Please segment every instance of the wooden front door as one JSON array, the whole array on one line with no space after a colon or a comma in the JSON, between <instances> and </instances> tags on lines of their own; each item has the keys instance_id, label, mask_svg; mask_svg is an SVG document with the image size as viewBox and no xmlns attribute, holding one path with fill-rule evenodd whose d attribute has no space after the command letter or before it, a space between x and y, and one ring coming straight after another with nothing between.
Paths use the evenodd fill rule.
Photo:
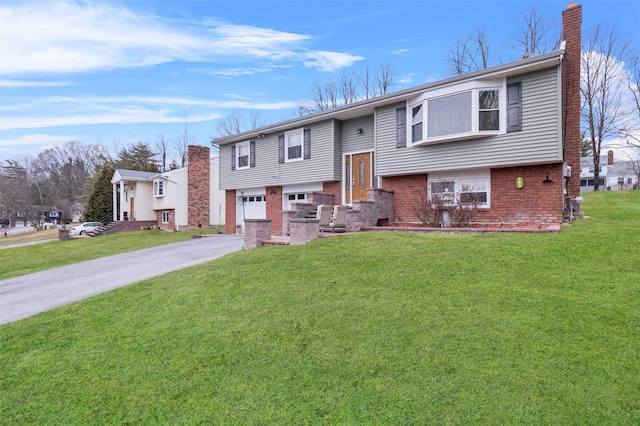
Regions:
<instances>
[{"instance_id":1,"label":"wooden front door","mask_svg":"<svg viewBox=\"0 0 640 426\"><path fill-rule=\"evenodd\" d=\"M348 155L345 158L346 171L345 176L345 200L347 204L357 200L367 200L367 189L372 187L372 172L371 165L373 153L369 152L365 153Z\"/></svg>"}]
</instances>

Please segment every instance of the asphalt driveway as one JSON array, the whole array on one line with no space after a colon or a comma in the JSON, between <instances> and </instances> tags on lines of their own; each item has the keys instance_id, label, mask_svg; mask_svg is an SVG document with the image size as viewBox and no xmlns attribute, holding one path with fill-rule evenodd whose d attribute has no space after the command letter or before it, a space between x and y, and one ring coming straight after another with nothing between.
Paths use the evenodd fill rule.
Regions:
<instances>
[{"instance_id":1,"label":"asphalt driveway","mask_svg":"<svg viewBox=\"0 0 640 426\"><path fill-rule=\"evenodd\" d=\"M242 249L244 242L243 236L220 234L191 240L87 261L0 281L0 324L10 323L42 312L156 276L205 262Z\"/></svg>"}]
</instances>

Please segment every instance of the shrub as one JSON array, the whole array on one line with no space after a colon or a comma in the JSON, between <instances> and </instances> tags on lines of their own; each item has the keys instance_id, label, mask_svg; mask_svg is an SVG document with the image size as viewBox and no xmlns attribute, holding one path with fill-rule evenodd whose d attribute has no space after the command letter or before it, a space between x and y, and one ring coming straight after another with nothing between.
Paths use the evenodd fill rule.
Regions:
<instances>
[{"instance_id":1,"label":"shrub","mask_svg":"<svg viewBox=\"0 0 640 426\"><path fill-rule=\"evenodd\" d=\"M436 195L429 196L426 192L421 191L416 198L413 208L416 216L425 227L468 227L472 223L481 200L477 197L466 195L464 200L457 196L451 195L447 201Z\"/></svg>"}]
</instances>

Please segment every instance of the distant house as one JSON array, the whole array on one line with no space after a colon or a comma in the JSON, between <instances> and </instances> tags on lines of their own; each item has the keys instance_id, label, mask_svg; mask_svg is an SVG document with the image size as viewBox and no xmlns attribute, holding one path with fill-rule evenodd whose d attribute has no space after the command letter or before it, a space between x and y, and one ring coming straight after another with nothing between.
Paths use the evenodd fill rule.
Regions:
<instances>
[{"instance_id":1,"label":"distant house","mask_svg":"<svg viewBox=\"0 0 640 426\"><path fill-rule=\"evenodd\" d=\"M218 189L219 158L210 158L210 148L198 146L188 146L188 166L162 173L156 173L117 169L112 179L114 199L113 221L132 221L153 224L164 230L179 230L203 228L224 225L225 203L224 192Z\"/></svg>"},{"instance_id":2,"label":"distant house","mask_svg":"<svg viewBox=\"0 0 640 426\"><path fill-rule=\"evenodd\" d=\"M62 212L53 207L46 207L40 206L34 213L34 214L30 220L24 212L16 212L9 208L4 206L0 206L0 225L11 227L18 227L33 226L36 220L40 226L44 226L47 224L57 224L62 222Z\"/></svg>"},{"instance_id":3,"label":"distant house","mask_svg":"<svg viewBox=\"0 0 640 426\"><path fill-rule=\"evenodd\" d=\"M366 218L367 223L386 223L403 226L419 223L413 205L422 194L461 200L473 198L481 200L476 220L484 222L562 223L571 198L580 195L580 47L582 7L573 3L563 14L563 44L561 50L362 101L315 114L278 123L235 135L212 140L220 149L220 188L226 192L226 232L232 232L243 227L245 219L271 219L275 235L288 233L284 215L298 204L318 202L362 207L376 198L376 193L392 194L392 209L372 209Z\"/></svg>"},{"instance_id":4,"label":"distant house","mask_svg":"<svg viewBox=\"0 0 640 426\"><path fill-rule=\"evenodd\" d=\"M614 152L610 149L607 154L600 157L599 174L599 184L600 190L615 190L638 189L638 174L634 167L633 163L626 161L614 161ZM593 157L581 157L580 185L581 191L586 192L593 191L595 183Z\"/></svg>"}]
</instances>

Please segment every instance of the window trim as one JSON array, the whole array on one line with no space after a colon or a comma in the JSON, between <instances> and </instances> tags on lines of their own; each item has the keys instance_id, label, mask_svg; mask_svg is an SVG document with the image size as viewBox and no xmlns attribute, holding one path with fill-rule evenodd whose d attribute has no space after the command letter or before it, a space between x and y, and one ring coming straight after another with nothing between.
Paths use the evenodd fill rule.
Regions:
<instances>
[{"instance_id":1,"label":"window trim","mask_svg":"<svg viewBox=\"0 0 640 426\"><path fill-rule=\"evenodd\" d=\"M164 224L169 224L170 222L170 212L166 210L165 210L161 212L161 223ZM165 218L166 215L166 220Z\"/></svg>"},{"instance_id":2,"label":"window trim","mask_svg":"<svg viewBox=\"0 0 640 426\"><path fill-rule=\"evenodd\" d=\"M407 102L406 127L406 138L410 146L418 146L479 138L507 133L508 125L507 83L506 78L482 80L469 82L451 87L440 88L425 92ZM429 137L429 102L470 92L471 112L471 130L444 135ZM499 130L479 130L480 113L479 96L480 92L498 90ZM414 141L412 128L413 124L413 114L407 113L422 105L422 139ZM510 82L509 86L519 84Z\"/></svg>"},{"instance_id":3,"label":"window trim","mask_svg":"<svg viewBox=\"0 0 640 426\"><path fill-rule=\"evenodd\" d=\"M450 172L431 176L430 173L427 183L427 193L429 197L433 196L432 187L432 183L443 182L454 182L454 190L451 194L451 200L459 200L462 193L479 192L486 192L486 202L482 202L478 204L478 209L487 209L491 208L491 177L490 170L483 170L485 169L468 172ZM480 180L484 181L484 191L463 191L462 181ZM453 206L456 204L452 202L445 204L449 206Z\"/></svg>"},{"instance_id":4,"label":"window trim","mask_svg":"<svg viewBox=\"0 0 640 426\"><path fill-rule=\"evenodd\" d=\"M284 137L284 162L287 163L302 161L304 160L304 149L305 141L304 132L304 128L300 128L285 132ZM289 157L290 139L293 136L299 136L300 155L299 157L291 158Z\"/></svg>"},{"instance_id":5,"label":"window trim","mask_svg":"<svg viewBox=\"0 0 640 426\"><path fill-rule=\"evenodd\" d=\"M153 181L153 197L158 198L164 197L166 192L164 186L164 180L162 179L156 179L154 180Z\"/></svg>"},{"instance_id":6,"label":"window trim","mask_svg":"<svg viewBox=\"0 0 640 426\"><path fill-rule=\"evenodd\" d=\"M241 142L235 144L231 146L231 171L239 170L243 170L255 167L255 159L256 155L255 150L255 141L251 140L247 141ZM248 157L248 165L240 167L239 164L240 150L240 146L248 145L249 152Z\"/></svg>"},{"instance_id":7,"label":"window trim","mask_svg":"<svg viewBox=\"0 0 640 426\"><path fill-rule=\"evenodd\" d=\"M241 142L236 144L235 149L235 154L236 152L235 158L236 170L241 170L250 168L251 164L251 156L250 141ZM246 148L247 152L246 156L247 160L246 166L240 166L241 150L242 148Z\"/></svg>"}]
</instances>

